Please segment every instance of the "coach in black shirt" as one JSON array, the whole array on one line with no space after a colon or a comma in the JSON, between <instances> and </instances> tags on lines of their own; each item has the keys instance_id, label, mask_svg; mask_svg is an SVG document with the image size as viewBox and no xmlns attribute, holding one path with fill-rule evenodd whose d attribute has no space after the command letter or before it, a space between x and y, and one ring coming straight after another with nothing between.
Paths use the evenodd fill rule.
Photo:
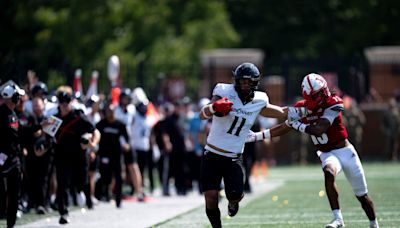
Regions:
<instances>
[{"instance_id":1,"label":"coach in black shirt","mask_svg":"<svg viewBox=\"0 0 400 228\"><path fill-rule=\"evenodd\" d=\"M100 132L94 127L81 110L73 110L71 102L73 97L71 87L64 86L58 89L59 112L56 116L63 121L59 129L56 134L55 157L55 162L57 178L57 200L60 217L59 223L64 224L68 223L68 211L67 207L68 203L68 191L71 186L75 187L78 194L81 195L85 191L87 196L89 191L88 180L88 158L86 154L86 149L96 147L100 139Z\"/></svg>"},{"instance_id":2,"label":"coach in black shirt","mask_svg":"<svg viewBox=\"0 0 400 228\"><path fill-rule=\"evenodd\" d=\"M20 185L20 162L19 157L20 151L19 126L18 117L14 111L16 104L20 101L20 97L26 93L16 85L6 85L1 92L1 95L5 102L0 107L0 174L1 184L0 191L1 201L0 203L2 212L7 212L7 227L14 227L16 220L16 216L18 205L18 196Z\"/></svg>"},{"instance_id":3,"label":"coach in black shirt","mask_svg":"<svg viewBox=\"0 0 400 228\"><path fill-rule=\"evenodd\" d=\"M109 193L108 190L112 180L113 175L115 179L115 199L117 208L121 207L122 193L121 161L122 151L126 153L131 153L131 149L128 144L129 138L125 125L115 118L114 107L111 103L105 107L105 117L95 126L100 132L102 136L100 141L98 154L100 157L100 164L99 168L100 174L99 185L101 189L101 192L108 201L109 197ZM126 143L121 144L120 139L122 136Z\"/></svg>"}]
</instances>

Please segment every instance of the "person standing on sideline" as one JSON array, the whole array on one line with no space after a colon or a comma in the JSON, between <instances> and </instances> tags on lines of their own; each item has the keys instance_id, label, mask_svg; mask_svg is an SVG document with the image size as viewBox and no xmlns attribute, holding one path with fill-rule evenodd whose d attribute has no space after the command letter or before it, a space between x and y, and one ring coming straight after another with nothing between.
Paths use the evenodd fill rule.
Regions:
<instances>
[{"instance_id":1,"label":"person standing on sideline","mask_svg":"<svg viewBox=\"0 0 400 228\"><path fill-rule=\"evenodd\" d=\"M90 197L88 179L88 158L86 152L88 148L92 149L96 147L100 139L100 133L90 122L81 110L73 109L72 104L73 96L71 87L63 86L58 89L57 95L59 103L59 111L56 116L63 121L59 129L56 134L55 157L55 163L57 179L57 198L58 210L60 215L59 224L69 224L67 204L68 196L68 191L71 186L76 187L79 207L85 205L86 196Z\"/></svg>"},{"instance_id":2,"label":"person standing on sideline","mask_svg":"<svg viewBox=\"0 0 400 228\"><path fill-rule=\"evenodd\" d=\"M26 92L15 85L10 84L5 86L1 92L1 95L5 102L0 107L0 175L1 181L0 194L1 198L0 202L1 212L7 213L7 227L9 228L14 227L16 221L16 217L18 206L18 200L20 189L21 174L20 165L20 160L19 158L21 151L19 135L19 123L18 118L14 110L20 99Z\"/></svg>"},{"instance_id":3,"label":"person standing on sideline","mask_svg":"<svg viewBox=\"0 0 400 228\"><path fill-rule=\"evenodd\" d=\"M226 196L229 202L228 207L228 213L230 217L235 216L239 209L239 203L244 195L244 181L245 177L242 156L243 151L246 138L251 127L259 114L267 117L278 118L286 118L287 114L287 110L269 103L269 98L265 92L256 91L261 78L261 75L257 67L251 63L242 63L233 72L235 83L231 84L218 83L213 90L211 103L202 107L200 114L200 119L208 119L212 118L212 122L205 149L201 167L201 182L206 204L206 213L210 222L213 227L221 227L220 211L218 207L218 192L222 179L224 180Z\"/></svg>"},{"instance_id":4,"label":"person standing on sideline","mask_svg":"<svg viewBox=\"0 0 400 228\"><path fill-rule=\"evenodd\" d=\"M137 158L137 163L138 163L141 175L141 181L146 179L144 177L145 169L147 169L148 179L150 184L149 188L151 194L154 190L153 167L154 166L153 159L153 155L150 140L152 128L150 121L146 115L148 107L148 101L144 101L136 103L136 112L134 116L131 124L128 128L130 135L130 139L129 143L132 149L136 152ZM144 181L142 183L144 186Z\"/></svg>"},{"instance_id":5,"label":"person standing on sideline","mask_svg":"<svg viewBox=\"0 0 400 228\"><path fill-rule=\"evenodd\" d=\"M130 183L132 188L132 193L135 193L137 195L138 201L143 202L145 201L145 196L144 191L142 185L143 182L142 177L138 164L136 151L130 150L129 152L123 153L124 160L126 172L126 177ZM132 104L131 93L131 89L123 89L119 97L119 101L118 105L115 109L115 118L123 123L127 129L129 135L129 126L131 126L134 117L136 112L135 106ZM121 138L123 144L130 142L123 142L123 138Z\"/></svg>"},{"instance_id":6,"label":"person standing on sideline","mask_svg":"<svg viewBox=\"0 0 400 228\"><path fill-rule=\"evenodd\" d=\"M254 141L263 140L261 135L270 137L279 136L274 134L269 135L269 132L277 128L281 129L280 133L285 133L284 127L287 133L290 129L309 134L313 143L318 149L317 154L321 161L325 182L325 188L332 212L333 216L333 220L324 227L329 228L345 227L339 203L339 195L336 183L336 177L342 170L353 189L354 194L359 201L369 220L371 228L379 228L378 221L376 217L372 199L368 195L368 190L364 171L358 154L354 147L349 141L347 131L342 122L342 114L344 107L342 99L330 91L324 78L318 74L312 73L305 76L302 82L302 94L305 99L296 103L294 107L307 107L308 113L300 120L289 120L282 124L278 125L270 130L268 129L261 132L254 133L250 132L247 141Z\"/></svg>"},{"instance_id":7,"label":"person standing on sideline","mask_svg":"<svg viewBox=\"0 0 400 228\"><path fill-rule=\"evenodd\" d=\"M100 174L99 184L101 195L105 197L107 202L110 198L109 194L110 192L110 186L113 176L115 180L115 200L117 209L121 207L122 195L121 156L122 152L126 153L130 153L131 149L128 143L129 141L129 137L125 125L115 118L115 106L111 104L107 104L104 110L104 117L101 121L97 123L96 127L100 132L102 136L99 145L98 153L100 162L99 168ZM124 138L125 143L121 145L120 137Z\"/></svg>"}]
</instances>

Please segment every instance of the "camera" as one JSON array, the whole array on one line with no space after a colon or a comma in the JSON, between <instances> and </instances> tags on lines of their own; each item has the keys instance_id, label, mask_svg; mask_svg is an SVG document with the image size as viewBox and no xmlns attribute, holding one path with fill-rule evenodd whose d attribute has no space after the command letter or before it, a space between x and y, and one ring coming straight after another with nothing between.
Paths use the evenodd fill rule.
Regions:
<instances>
[{"instance_id":1,"label":"camera","mask_svg":"<svg viewBox=\"0 0 400 228\"><path fill-rule=\"evenodd\" d=\"M86 133L82 135L80 141L80 143L85 145L89 144L89 141L92 136L92 134L88 133Z\"/></svg>"},{"instance_id":2,"label":"camera","mask_svg":"<svg viewBox=\"0 0 400 228\"><path fill-rule=\"evenodd\" d=\"M44 149L49 147L48 142L47 142L45 137L41 137L37 139L36 140L34 144L34 148L37 150L44 150Z\"/></svg>"}]
</instances>

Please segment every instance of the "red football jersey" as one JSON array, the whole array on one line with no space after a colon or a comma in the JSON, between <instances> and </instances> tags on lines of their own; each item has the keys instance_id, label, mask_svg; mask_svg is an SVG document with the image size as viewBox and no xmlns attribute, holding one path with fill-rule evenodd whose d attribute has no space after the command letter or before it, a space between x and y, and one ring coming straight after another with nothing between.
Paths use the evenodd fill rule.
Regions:
<instances>
[{"instance_id":1,"label":"red football jersey","mask_svg":"<svg viewBox=\"0 0 400 228\"><path fill-rule=\"evenodd\" d=\"M327 152L333 150L335 145L339 142L348 138L348 134L344 125L342 121L342 112L340 112L328 129L328 130L319 137L310 134L313 143L317 148L317 149L323 152ZM317 111L307 115L307 117L302 119L302 123L311 124L321 117L326 109L338 104L344 104L341 98L337 96L330 96L324 103L318 106ZM305 100L301 100L295 104L295 107L306 107Z\"/></svg>"}]
</instances>

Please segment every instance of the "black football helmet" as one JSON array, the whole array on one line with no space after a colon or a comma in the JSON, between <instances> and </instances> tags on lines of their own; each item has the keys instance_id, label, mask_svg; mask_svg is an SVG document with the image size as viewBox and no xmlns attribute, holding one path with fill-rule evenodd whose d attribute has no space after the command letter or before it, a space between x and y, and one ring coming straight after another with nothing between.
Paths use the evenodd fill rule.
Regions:
<instances>
[{"instance_id":1,"label":"black football helmet","mask_svg":"<svg viewBox=\"0 0 400 228\"><path fill-rule=\"evenodd\" d=\"M260 72L256 66L254 64L245 62L241 64L237 67L233 73L235 81L235 88L241 98L248 98L252 99L254 96L254 91L257 89L260 82L261 76ZM251 88L249 92L242 91L241 87L240 86L240 80L242 80L243 79L250 79L251 83Z\"/></svg>"},{"instance_id":2,"label":"black football helmet","mask_svg":"<svg viewBox=\"0 0 400 228\"><path fill-rule=\"evenodd\" d=\"M128 104L131 103L131 97L132 91L128 88L123 88L122 87L121 92L119 96L119 101L121 105L121 101L124 100L123 102L126 103L124 102L128 102ZM125 101L125 98L129 98L127 99Z\"/></svg>"},{"instance_id":3,"label":"black football helmet","mask_svg":"<svg viewBox=\"0 0 400 228\"><path fill-rule=\"evenodd\" d=\"M33 97L40 96L46 96L48 94L48 90L47 85L43 82L40 81L38 82L32 87L31 92L31 93Z\"/></svg>"}]
</instances>

